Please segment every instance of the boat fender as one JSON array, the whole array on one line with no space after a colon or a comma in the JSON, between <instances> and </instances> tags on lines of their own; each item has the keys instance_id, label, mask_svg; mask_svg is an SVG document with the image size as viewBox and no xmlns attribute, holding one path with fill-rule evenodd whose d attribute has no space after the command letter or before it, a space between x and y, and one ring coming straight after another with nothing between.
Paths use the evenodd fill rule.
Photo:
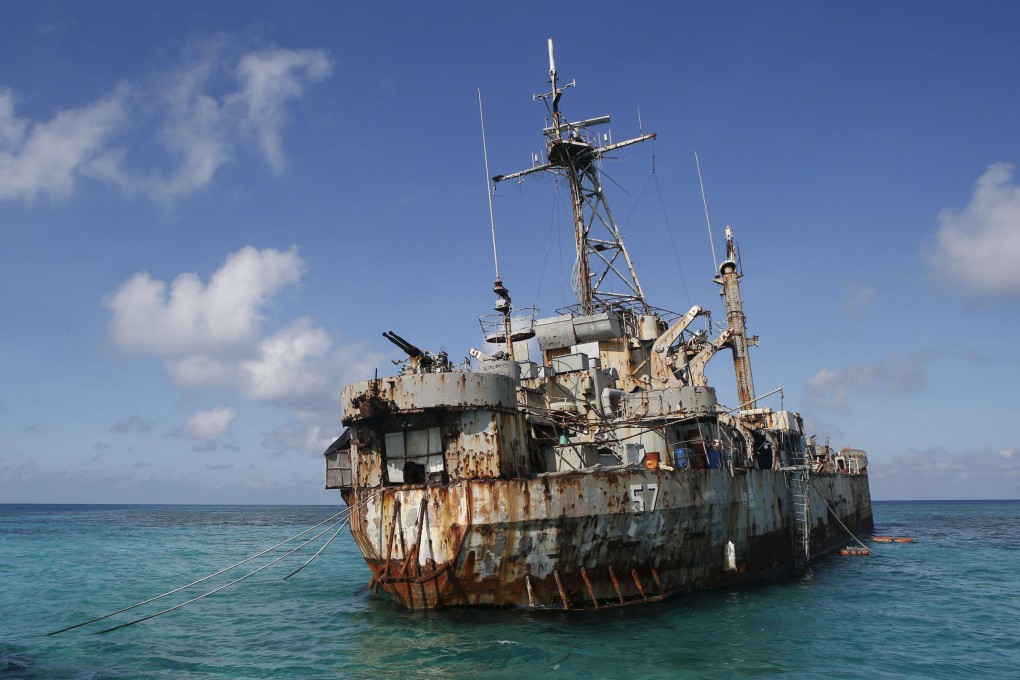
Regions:
<instances>
[{"instance_id":1,"label":"boat fender","mask_svg":"<svg viewBox=\"0 0 1020 680\"><path fill-rule=\"evenodd\" d=\"M725 546L724 550L725 562L725 570L728 572L733 572L737 571L735 548L733 541L728 541Z\"/></svg>"}]
</instances>

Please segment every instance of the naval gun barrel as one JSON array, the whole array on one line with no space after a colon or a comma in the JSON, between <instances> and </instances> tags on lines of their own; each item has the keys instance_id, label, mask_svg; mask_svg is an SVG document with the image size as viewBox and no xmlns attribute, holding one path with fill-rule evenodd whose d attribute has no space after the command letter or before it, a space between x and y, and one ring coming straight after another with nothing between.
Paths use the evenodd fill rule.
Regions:
<instances>
[{"instance_id":1,"label":"naval gun barrel","mask_svg":"<svg viewBox=\"0 0 1020 680\"><path fill-rule=\"evenodd\" d=\"M388 331L381 335L405 352L416 365L419 363L426 365L431 364L431 358L419 348L406 340L392 331Z\"/></svg>"},{"instance_id":2,"label":"naval gun barrel","mask_svg":"<svg viewBox=\"0 0 1020 680\"><path fill-rule=\"evenodd\" d=\"M394 344L406 353L412 359L421 357L424 353L420 349L392 331L389 331L382 334L385 338Z\"/></svg>"}]
</instances>

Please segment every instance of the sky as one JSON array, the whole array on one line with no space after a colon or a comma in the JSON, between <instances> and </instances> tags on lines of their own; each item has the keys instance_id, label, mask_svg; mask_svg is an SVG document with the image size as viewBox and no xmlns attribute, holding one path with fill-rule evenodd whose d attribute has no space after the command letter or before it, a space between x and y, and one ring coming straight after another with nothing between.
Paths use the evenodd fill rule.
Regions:
<instances>
[{"instance_id":1,"label":"sky","mask_svg":"<svg viewBox=\"0 0 1020 680\"><path fill-rule=\"evenodd\" d=\"M1019 5L1011 2L806 2L518 3L60 2L7 0L0 30L0 503L339 503L337 492L323 490L323 449L341 433L339 391L346 383L392 373L402 353L380 336L391 329L424 348L460 358L484 344L476 317L492 312L493 255L479 109L481 91L490 175L524 169L542 148L545 108L531 97L548 88L547 38L554 38L560 82L575 82L560 107L573 120L609 115L614 140L654 131L657 139L622 150L604 162L604 186L648 298L653 305L681 313L697 302L723 321L695 158L699 159L716 247L730 224L740 247L748 331L761 337L751 356L757 394L783 388L762 405L799 411L819 440L868 450L874 499L1020 499L1020 438L1014 392L1020 381L1020 128ZM493 200L501 277L519 306L536 305L548 316L570 302L571 231L564 187L549 177L500 184ZM722 401L736 406L731 363L721 354L708 370Z\"/></svg>"}]
</instances>

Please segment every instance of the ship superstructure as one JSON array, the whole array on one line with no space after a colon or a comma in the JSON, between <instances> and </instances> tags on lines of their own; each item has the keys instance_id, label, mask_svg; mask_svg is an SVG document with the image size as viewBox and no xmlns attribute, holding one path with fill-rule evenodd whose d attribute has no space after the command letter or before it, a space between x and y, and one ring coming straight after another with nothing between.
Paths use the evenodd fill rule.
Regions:
<instances>
[{"instance_id":1,"label":"ship superstructure","mask_svg":"<svg viewBox=\"0 0 1020 680\"><path fill-rule=\"evenodd\" d=\"M851 533L873 528L865 453L853 449L837 453L807 437L799 413L763 407L755 393L748 350L758 339L747 335L739 282L743 274L734 233L726 227L726 257L717 274L728 320L721 331L693 328L708 311L696 305L679 315L649 305L600 183L600 161L607 152L655 137L647 133L618 143L595 131L608 116L571 122L560 111L561 88L549 41L549 92L535 96L548 106L545 161L525 170L492 178L496 183L540 172L556 173L570 185L576 255L573 278L577 302L557 315L538 319L533 309L515 309L508 290L496 276L496 313L480 319L490 350L471 350L476 362L469 370L454 367L445 354L424 351L391 331L383 334L407 355L400 374L353 384L342 390L343 423L349 429L327 452L327 488L338 488L352 511L351 531L372 572L372 585L411 608L469 605L599 608L663 598L676 592L727 585L787 573L841 546ZM739 404L729 408L719 404L704 369L717 352L728 349L732 355ZM514 347L530 341L541 351L535 362Z\"/></svg>"}]
</instances>

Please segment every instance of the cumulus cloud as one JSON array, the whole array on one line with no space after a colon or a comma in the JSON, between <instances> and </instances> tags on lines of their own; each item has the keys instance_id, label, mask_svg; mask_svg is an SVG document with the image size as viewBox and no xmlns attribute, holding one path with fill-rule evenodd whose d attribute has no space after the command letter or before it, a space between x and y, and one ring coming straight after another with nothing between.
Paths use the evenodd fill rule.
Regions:
<instances>
[{"instance_id":1,"label":"cumulus cloud","mask_svg":"<svg viewBox=\"0 0 1020 680\"><path fill-rule=\"evenodd\" d=\"M265 332L266 310L280 292L300 279L306 267L294 248L284 251L246 247L228 256L223 265L204 282L197 273L179 274L170 285L143 272L133 275L104 302L112 314L107 332L114 347L130 355L158 357L171 381L180 387L233 392L244 398L291 411L288 423L266 437L266 446L275 450L298 448L319 451L339 434L337 391L341 384L369 375L382 358L360 344L336 346L330 334L307 317L298 318L273 331ZM196 430L186 424L179 430L182 435L193 436ZM193 437L215 442L216 437Z\"/></svg>"},{"instance_id":2,"label":"cumulus cloud","mask_svg":"<svg viewBox=\"0 0 1020 680\"><path fill-rule=\"evenodd\" d=\"M238 416L237 411L231 406L219 406L209 410L198 412L186 420L174 433L177 436L200 440L215 440L225 435L229 430L231 424Z\"/></svg>"},{"instance_id":3,"label":"cumulus cloud","mask_svg":"<svg viewBox=\"0 0 1020 680\"><path fill-rule=\"evenodd\" d=\"M0 200L21 199L31 200L42 194L61 196L70 193L90 162L100 154L114 132L123 122L126 116L127 86L118 86L109 95L80 108L60 111L47 121L32 121L15 116L15 97L10 90L0 88Z\"/></svg>"},{"instance_id":4,"label":"cumulus cloud","mask_svg":"<svg viewBox=\"0 0 1020 680\"><path fill-rule=\"evenodd\" d=\"M849 393L900 395L917 392L927 384L927 372L929 365L938 359L951 356L975 363L985 363L989 361L966 346L952 344L940 349L927 349L904 352L892 350L885 356L869 362L852 362L836 369L822 369L807 380L807 403L813 407L837 411L847 411Z\"/></svg>"},{"instance_id":5,"label":"cumulus cloud","mask_svg":"<svg viewBox=\"0 0 1020 680\"><path fill-rule=\"evenodd\" d=\"M196 273L179 274L169 286L145 272L136 273L105 302L111 311L110 336L117 348L129 353L171 356L194 352L213 355L245 348L258 339L264 317L263 310L270 299L285 287L298 281L304 273L304 264L294 247L285 251L247 247L230 255L205 285Z\"/></svg>"},{"instance_id":6,"label":"cumulus cloud","mask_svg":"<svg viewBox=\"0 0 1020 680\"><path fill-rule=\"evenodd\" d=\"M948 209L941 212L939 218L940 227L935 236L935 244L924 253L927 263L939 275L952 282L962 285L965 292L972 294L1020 294L1020 187L1013 182L1013 165L1006 163L995 163L978 179L970 202L963 210Z\"/></svg>"},{"instance_id":7,"label":"cumulus cloud","mask_svg":"<svg viewBox=\"0 0 1020 680\"><path fill-rule=\"evenodd\" d=\"M329 350L332 340L324 329L312 327L309 319L303 318L257 342L254 357L247 359L220 359L206 354L194 353L166 363L167 373L179 385L192 388L229 388L237 391L247 398L271 403L284 404L300 400L322 393L326 387L326 376L318 372L316 364Z\"/></svg>"},{"instance_id":8,"label":"cumulus cloud","mask_svg":"<svg viewBox=\"0 0 1020 680\"><path fill-rule=\"evenodd\" d=\"M110 93L85 106L56 113L48 122L32 121L15 116L15 96L8 90L0 88L0 199L31 199L41 193L57 196L71 193L78 178L89 177L158 200L169 200L210 185L218 169L236 158L247 140L277 175L285 165L282 136L287 120L288 106L303 95L306 86L329 77L332 64L323 50L268 49L250 52L232 60L215 44L177 69L153 77L150 82L118 86Z\"/></svg>"}]
</instances>

